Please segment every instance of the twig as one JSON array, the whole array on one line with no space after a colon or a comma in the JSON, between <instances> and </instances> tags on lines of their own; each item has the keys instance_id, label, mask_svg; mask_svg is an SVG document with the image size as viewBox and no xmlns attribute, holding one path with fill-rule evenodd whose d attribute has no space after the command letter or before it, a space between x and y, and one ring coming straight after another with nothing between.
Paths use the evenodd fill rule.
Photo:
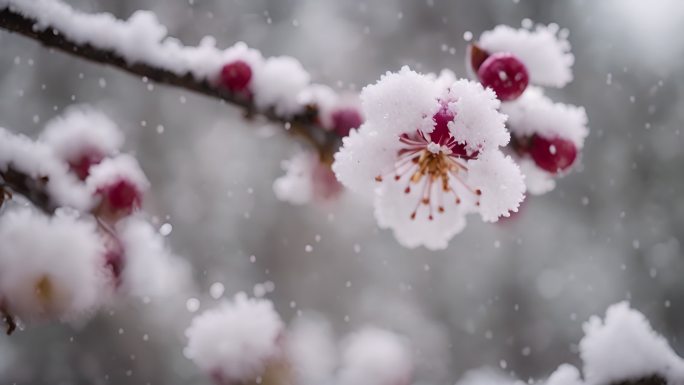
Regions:
<instances>
[{"instance_id":1,"label":"twig","mask_svg":"<svg viewBox=\"0 0 684 385\"><path fill-rule=\"evenodd\" d=\"M0 178L2 185L3 194L8 189L27 198L35 206L43 211L47 214L53 214L57 208L57 206L45 188L48 182L47 177L35 179L30 176L9 166L5 171L0 171Z\"/></svg>"},{"instance_id":2,"label":"twig","mask_svg":"<svg viewBox=\"0 0 684 385\"><path fill-rule=\"evenodd\" d=\"M323 158L331 157L330 151L334 151L339 143L339 137L333 132L322 129L317 123L318 111L315 105L307 106L303 112L290 117L280 116L273 109L259 110L251 100L243 95L235 93L213 86L207 80L199 81L189 73L181 76L170 71L140 62L129 64L124 57L114 51L101 49L88 44L79 43L69 39L63 32L53 27L42 29L35 28L36 20L16 12L8 8L0 10L0 28L26 36L48 47L52 47L78 57L91 61L114 67L138 76L163 84L181 88L225 101L230 104L244 109L246 116L261 116L270 121L289 127L288 132L302 137L316 148Z\"/></svg>"}]
</instances>

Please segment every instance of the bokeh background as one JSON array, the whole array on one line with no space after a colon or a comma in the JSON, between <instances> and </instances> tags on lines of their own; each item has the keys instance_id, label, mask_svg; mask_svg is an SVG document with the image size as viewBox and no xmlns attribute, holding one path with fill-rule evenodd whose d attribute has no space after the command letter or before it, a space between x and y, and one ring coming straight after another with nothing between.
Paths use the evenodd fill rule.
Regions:
<instances>
[{"instance_id":1,"label":"bokeh background","mask_svg":"<svg viewBox=\"0 0 684 385\"><path fill-rule=\"evenodd\" d=\"M575 57L575 81L563 90L548 91L556 100L586 106L591 130L580 164L551 194L527 200L519 216L499 224L482 224L477 217L443 252L403 249L388 231L378 230L367 206L348 194L336 202L299 207L276 200L271 182L282 173L281 162L301 149L301 145L267 122L245 122L236 108L182 90L147 84L142 79L46 49L22 37L0 31L0 126L35 136L46 121L73 103L90 103L106 111L127 133L126 149L135 152L153 185L147 206L157 222L174 226L167 239L173 251L190 263L192 286L180 281L176 293L154 304L131 301L99 314L83 326L40 325L10 337L0 336L0 384L206 384L210 382L183 356L184 332L192 316L187 299L199 299L201 311L216 304L208 289L219 281L228 297L239 291L266 292L286 321L314 311L330 319L338 336L369 323L408 335L416 352L419 384L454 384L466 370L487 365L523 378L542 378L564 362L579 364L576 345L582 335L582 323L616 301L630 300L679 351L684 351L684 272L682 244L684 225L683 44L677 40L684 34L684 3L677 0L556 0L394 0L372 1L346 0L76 0L68 2L85 11L108 11L124 19L137 9L151 9L185 44L197 44L203 35L214 35L223 48L241 40L269 55L290 55L300 59L316 81L342 89L357 89L406 64L427 73L449 68L464 76L467 32L476 36L498 24L520 25L524 18L569 28Z\"/></svg>"}]
</instances>

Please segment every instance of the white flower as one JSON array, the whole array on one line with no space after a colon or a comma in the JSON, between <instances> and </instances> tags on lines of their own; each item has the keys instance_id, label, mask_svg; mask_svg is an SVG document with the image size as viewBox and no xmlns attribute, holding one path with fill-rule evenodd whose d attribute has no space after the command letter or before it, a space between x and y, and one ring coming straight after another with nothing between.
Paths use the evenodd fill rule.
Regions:
<instances>
[{"instance_id":1,"label":"white flower","mask_svg":"<svg viewBox=\"0 0 684 385\"><path fill-rule=\"evenodd\" d=\"M571 47L567 39L567 30L560 30L557 24L538 25L533 30L525 28L515 29L501 24L492 30L483 32L478 42L478 46L490 54L498 52L505 52L514 54L524 63L530 76L531 83L543 86L563 87L573 79L571 68L574 62L574 57L570 51Z\"/></svg>"},{"instance_id":2,"label":"white flower","mask_svg":"<svg viewBox=\"0 0 684 385\"><path fill-rule=\"evenodd\" d=\"M445 248L450 238L464 228L466 213L480 213L484 220L493 221L516 210L523 198L525 189L522 174L511 158L502 154L500 148L508 143L510 137L505 128L505 115L498 112L499 102L491 90L486 90L479 84L460 79L447 85L443 76L439 78L419 74L405 67L399 73L387 73L377 84L364 88L361 95L366 122L343 141L343 146L335 156L334 170L339 180L351 190L373 198L375 202L375 214L380 227L392 229L399 242L408 247L423 245L431 249Z\"/></svg>"},{"instance_id":3,"label":"white flower","mask_svg":"<svg viewBox=\"0 0 684 385\"><path fill-rule=\"evenodd\" d=\"M232 302L226 302L195 317L186 332L188 338L187 355L203 370L228 382L234 381L238 382L252 380L263 373L268 363L280 355L278 340L285 326L270 301L262 299L250 299L243 293L238 293Z\"/></svg>"},{"instance_id":4,"label":"white flower","mask_svg":"<svg viewBox=\"0 0 684 385\"><path fill-rule=\"evenodd\" d=\"M94 311L107 298L108 276L105 270L104 249L94 223L81 220L61 214L49 217L26 208L22 208L14 211L5 212L0 218L0 287L0 303L13 315L27 321L57 318L64 320L75 320Z\"/></svg>"}]
</instances>

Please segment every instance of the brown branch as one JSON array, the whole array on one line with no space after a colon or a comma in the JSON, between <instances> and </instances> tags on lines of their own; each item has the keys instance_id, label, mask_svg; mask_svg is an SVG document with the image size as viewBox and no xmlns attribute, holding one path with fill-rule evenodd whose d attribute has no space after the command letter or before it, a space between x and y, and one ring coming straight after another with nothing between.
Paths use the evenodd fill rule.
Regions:
<instances>
[{"instance_id":1,"label":"brown branch","mask_svg":"<svg viewBox=\"0 0 684 385\"><path fill-rule=\"evenodd\" d=\"M626 380L614 383L611 385L667 385L667 380L663 377L657 374L651 376L633 380Z\"/></svg>"},{"instance_id":2,"label":"brown branch","mask_svg":"<svg viewBox=\"0 0 684 385\"><path fill-rule=\"evenodd\" d=\"M52 27L44 29L35 28L36 20L16 12L9 8L0 10L0 27L8 31L20 34L36 41L47 47L51 47L84 59L117 68L135 75L146 78L161 84L177 87L215 98L223 100L232 105L243 108L247 117L258 115L270 121L284 125L289 133L302 137L316 148L323 159L329 158L339 144L339 137L330 131L323 130L318 124L318 110L314 105L307 106L305 110L299 114L289 117L278 115L273 109L259 110L249 98L214 86L205 80L200 81L194 78L190 73L180 76L170 71L141 62L129 64L124 57L114 51L101 49L88 44L78 43L70 39L61 31Z\"/></svg>"},{"instance_id":3,"label":"brown branch","mask_svg":"<svg viewBox=\"0 0 684 385\"><path fill-rule=\"evenodd\" d=\"M4 171L0 170L0 193L6 194L7 190L22 195L27 199L35 206L47 214L53 214L58 207L47 191L46 186L48 182L48 178L46 177L35 179L24 173L15 169L10 166Z\"/></svg>"}]
</instances>

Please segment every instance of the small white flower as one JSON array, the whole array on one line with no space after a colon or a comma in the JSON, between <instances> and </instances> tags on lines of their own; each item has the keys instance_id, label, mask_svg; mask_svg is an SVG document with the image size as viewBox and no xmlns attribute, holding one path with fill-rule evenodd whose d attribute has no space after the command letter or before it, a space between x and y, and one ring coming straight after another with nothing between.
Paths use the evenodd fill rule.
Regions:
<instances>
[{"instance_id":1,"label":"small white flower","mask_svg":"<svg viewBox=\"0 0 684 385\"><path fill-rule=\"evenodd\" d=\"M465 214L479 212L485 221L493 221L516 210L524 196L525 186L520 171L511 158L503 155L500 150L511 138L505 128L505 115L498 113L499 102L491 90L486 90L477 83L461 80L448 84L443 76L438 79L417 73L404 66L400 72L386 74L377 84L366 87L361 93L362 105L367 120L359 129L343 140L343 146L335 156L334 170L339 180L350 189L373 198L375 202L375 214L380 227L392 229L399 242L408 247L423 245L431 249L445 248L450 238L465 227Z\"/></svg>"},{"instance_id":2,"label":"small white flower","mask_svg":"<svg viewBox=\"0 0 684 385\"><path fill-rule=\"evenodd\" d=\"M187 354L201 369L229 383L253 380L263 373L270 361L276 359L282 353L278 340L282 333L284 326L282 320L275 311L271 302L264 299L250 299L243 293L238 293L232 302L226 302L195 317L186 332L188 339Z\"/></svg>"}]
</instances>

